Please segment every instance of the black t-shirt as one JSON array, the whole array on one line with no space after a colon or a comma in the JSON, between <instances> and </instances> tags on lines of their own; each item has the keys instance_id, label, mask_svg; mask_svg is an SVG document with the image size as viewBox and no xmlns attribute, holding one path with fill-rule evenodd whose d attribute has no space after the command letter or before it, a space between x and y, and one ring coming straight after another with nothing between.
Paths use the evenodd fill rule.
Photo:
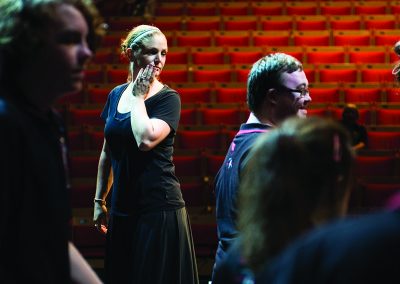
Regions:
<instances>
[{"instance_id":1,"label":"black t-shirt","mask_svg":"<svg viewBox=\"0 0 400 284\"><path fill-rule=\"evenodd\" d=\"M130 215L142 212L147 212L161 210L171 210L180 208L184 206L179 182L175 175L175 169L172 159L174 138L178 126L180 114L180 98L176 91L164 86L162 90L145 101L145 106L149 117L163 120L171 127L171 133L151 151L143 151L139 150L132 132L130 121L130 113L118 113L117 108L121 96L128 84L115 87L110 93L101 116L105 121L105 137L111 153L113 180L111 214L124 215Z\"/></svg>"},{"instance_id":2,"label":"black t-shirt","mask_svg":"<svg viewBox=\"0 0 400 284\"><path fill-rule=\"evenodd\" d=\"M64 150L64 160L60 142L64 136L62 126L57 116L51 110L47 113L41 113L33 108L20 103L17 105L1 97L0 98L0 209L0 279L6 283L70 283L70 274L68 252L69 223L71 215L69 204L69 195L66 183L66 154Z\"/></svg>"}]
</instances>

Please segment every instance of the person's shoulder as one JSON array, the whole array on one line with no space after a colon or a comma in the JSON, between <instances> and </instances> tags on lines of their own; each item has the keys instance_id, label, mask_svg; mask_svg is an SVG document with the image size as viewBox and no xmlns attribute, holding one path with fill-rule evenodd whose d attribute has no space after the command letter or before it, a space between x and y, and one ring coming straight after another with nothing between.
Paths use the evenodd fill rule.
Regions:
<instances>
[{"instance_id":1,"label":"person's shoulder","mask_svg":"<svg viewBox=\"0 0 400 284\"><path fill-rule=\"evenodd\" d=\"M164 85L160 92L161 92L168 96L180 97L178 91L177 91L169 86L165 84Z\"/></svg>"},{"instance_id":2,"label":"person's shoulder","mask_svg":"<svg viewBox=\"0 0 400 284\"><path fill-rule=\"evenodd\" d=\"M356 283L348 280L358 276L364 279L377 276L373 273L379 270L383 273L394 263L399 264L400 247L398 243L400 236L400 211L384 211L346 218L342 220L337 220L322 226L299 238L291 244L280 254L268 263L257 277L256 283L326 283L327 279L336 279L333 283ZM345 280L345 282L341 282L337 279Z\"/></svg>"},{"instance_id":3,"label":"person's shoulder","mask_svg":"<svg viewBox=\"0 0 400 284\"><path fill-rule=\"evenodd\" d=\"M322 240L325 242L335 242L339 241L356 242L362 236L374 236L379 237L379 235L385 235L389 229L393 233L400 234L400 211L382 211L378 212L352 216L334 221L322 226L314 231L306 238L310 244L314 243L318 240Z\"/></svg>"}]
</instances>

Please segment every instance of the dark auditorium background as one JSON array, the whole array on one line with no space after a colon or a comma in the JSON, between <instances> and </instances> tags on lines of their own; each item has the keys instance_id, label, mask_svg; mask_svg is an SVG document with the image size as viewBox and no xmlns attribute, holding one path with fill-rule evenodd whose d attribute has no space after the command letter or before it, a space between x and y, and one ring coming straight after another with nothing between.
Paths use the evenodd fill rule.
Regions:
<instances>
[{"instance_id":1,"label":"dark auditorium background","mask_svg":"<svg viewBox=\"0 0 400 284\"><path fill-rule=\"evenodd\" d=\"M134 26L143 23L155 25L167 36L169 48L166 66L161 75L161 81L178 91L182 102L181 120L175 142L175 157L176 173L181 182L183 195L190 215L200 278L203 284L209 281L217 245L213 189L213 179L223 160L228 144L248 115L246 100L246 79L252 64L263 55L272 52L285 52L299 59L304 64L313 100L307 115L332 117L338 120L346 103L356 104L360 114L359 122L368 129L368 147L357 152L357 180L352 192L350 215L368 212L384 207L389 196L400 188L400 89L391 71L399 59L392 49L400 39L400 1L355 1L351 0L279 1L170 0L166 1L98 0L97 5L108 25L108 31L86 71L85 86L81 93L68 95L57 102L57 106L68 124L71 160L73 221L73 241L98 274L102 276L105 238L93 226L92 220L98 158L103 140L103 125L100 114L110 90L127 79L127 64L121 59L118 47L123 36Z\"/></svg>"}]
</instances>

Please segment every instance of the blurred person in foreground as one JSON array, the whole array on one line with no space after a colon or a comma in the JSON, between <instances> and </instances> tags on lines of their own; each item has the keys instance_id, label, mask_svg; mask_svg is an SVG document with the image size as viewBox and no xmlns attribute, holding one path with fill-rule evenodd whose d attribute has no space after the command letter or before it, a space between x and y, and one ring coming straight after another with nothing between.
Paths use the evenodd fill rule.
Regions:
<instances>
[{"instance_id":1,"label":"blurred person in foreground","mask_svg":"<svg viewBox=\"0 0 400 284\"><path fill-rule=\"evenodd\" d=\"M342 216L346 213L353 179L352 174L354 158L348 134L344 128L337 122L316 117L302 119L296 118L291 118L287 120L280 126L261 136L255 142L249 154L247 163L242 174L238 202L239 206L238 219L240 237L230 249L221 264L215 272L213 283L253 283L255 274L267 263L295 239L309 230L328 221Z\"/></svg>"},{"instance_id":2,"label":"blurred person in foreground","mask_svg":"<svg viewBox=\"0 0 400 284\"><path fill-rule=\"evenodd\" d=\"M326 283L346 284L355 283L398 283L399 279L400 256L400 247L399 243L400 235L400 197L398 193L390 198L386 207L379 211L362 215L349 217L326 225L312 231L296 241L266 266L261 269L259 274L256 278L256 283L280 284L299 283L315 284ZM400 65L397 61L392 72L396 80L400 80ZM394 47L395 54L400 55L400 42L397 42Z\"/></svg>"},{"instance_id":3,"label":"blurred person in foreground","mask_svg":"<svg viewBox=\"0 0 400 284\"><path fill-rule=\"evenodd\" d=\"M0 142L0 198L1 202L0 217L0 282L8 283L100 283L99 279L74 246L69 240L71 216L69 201L68 164L65 126L52 106L57 99L65 94L79 92L82 88L85 62L92 56L92 48L97 37L97 27L101 19L91 1L75 0L1 0L0 5L0 129L2 135Z\"/></svg>"}]
</instances>

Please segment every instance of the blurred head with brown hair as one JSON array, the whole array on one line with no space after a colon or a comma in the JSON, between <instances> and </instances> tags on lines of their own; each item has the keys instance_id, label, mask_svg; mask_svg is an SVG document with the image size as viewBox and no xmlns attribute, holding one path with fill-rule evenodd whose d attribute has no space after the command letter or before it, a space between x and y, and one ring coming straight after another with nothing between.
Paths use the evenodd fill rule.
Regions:
<instances>
[{"instance_id":1,"label":"blurred head with brown hair","mask_svg":"<svg viewBox=\"0 0 400 284\"><path fill-rule=\"evenodd\" d=\"M14 96L18 93L19 99L27 100L34 105L46 107L61 95L81 90L84 77L83 70L87 61L92 55L97 40L101 33L101 19L95 7L90 0L5 0L0 2L0 54L0 80L1 86Z\"/></svg>"},{"instance_id":2,"label":"blurred head with brown hair","mask_svg":"<svg viewBox=\"0 0 400 284\"><path fill-rule=\"evenodd\" d=\"M347 132L336 122L315 117L302 119L292 118L287 120L279 127L265 134L257 140L249 156L248 161L243 173L239 193L239 226L242 238L242 251L245 258L251 268L256 271L266 260L278 253L292 240L307 230L330 219L343 215L346 211L352 177L354 158Z\"/></svg>"}]
</instances>

